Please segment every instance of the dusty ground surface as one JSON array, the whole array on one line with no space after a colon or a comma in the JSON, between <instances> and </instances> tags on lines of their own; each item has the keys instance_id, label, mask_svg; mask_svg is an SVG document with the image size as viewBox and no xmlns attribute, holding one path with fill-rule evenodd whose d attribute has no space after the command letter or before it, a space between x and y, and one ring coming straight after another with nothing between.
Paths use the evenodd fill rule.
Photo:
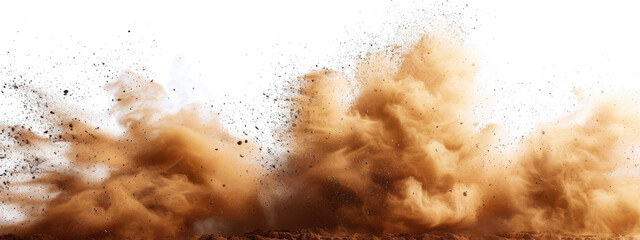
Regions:
<instances>
[{"instance_id":1,"label":"dusty ground surface","mask_svg":"<svg viewBox=\"0 0 640 240\"><path fill-rule=\"evenodd\" d=\"M546 239L553 240L557 239L568 240L573 240L628 239L640 239L636 237L628 237L616 235L570 235L554 233L531 233L527 232L506 234L477 236L471 235L447 233L448 232L434 232L416 235L408 234L387 234L382 236L378 236L370 234L330 234L323 231L297 230L299 231L278 231L256 232L246 233L242 235L234 235L230 236L222 235L205 235L193 238L195 240L247 240L290 239L311 240L321 239L326 240L404 240L451 240L484 239L499 240L522 239ZM0 236L0 240L54 240L56 238L45 235L19 236L9 234Z\"/></svg>"},{"instance_id":2,"label":"dusty ground surface","mask_svg":"<svg viewBox=\"0 0 640 240\"><path fill-rule=\"evenodd\" d=\"M369 234L358 234L336 235L315 231L302 230L300 231L271 231L263 233L247 233L242 236L228 236L212 235L200 236L197 240L209 240L252 239L305 239L350 240L406 240L455 240L488 239L498 240L519 239L569 239L573 240L602 239L634 239L636 238L611 235L569 235L553 233L517 233L494 235L488 235L480 236L474 235L456 234L444 232L434 232L416 235L408 234L387 234L382 236L378 236Z\"/></svg>"}]
</instances>

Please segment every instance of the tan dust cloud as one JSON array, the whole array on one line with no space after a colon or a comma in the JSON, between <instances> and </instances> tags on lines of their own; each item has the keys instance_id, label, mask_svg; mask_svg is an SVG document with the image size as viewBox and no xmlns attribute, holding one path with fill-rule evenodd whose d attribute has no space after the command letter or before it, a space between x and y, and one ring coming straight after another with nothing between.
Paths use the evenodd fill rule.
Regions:
<instances>
[{"instance_id":1,"label":"tan dust cloud","mask_svg":"<svg viewBox=\"0 0 640 240\"><path fill-rule=\"evenodd\" d=\"M483 137L472 133L468 98L476 69L472 60L467 58L464 51L447 42L426 38L409 53L401 58L402 64L398 67L392 53L373 54L360 67L357 77L361 86L360 94L353 105L346 107L338 101L344 92L346 79L337 72L321 71L311 73L301 78L302 84L301 96L294 100L299 112L292 133L296 147L287 162L288 175L280 181L289 183L291 197L284 204L295 209L283 225L293 224L298 227L328 226L368 232L382 232L386 231L415 233L437 228L461 228L473 224L480 204L481 184L485 174L474 174L479 168L482 152L479 146Z\"/></svg>"},{"instance_id":2,"label":"tan dust cloud","mask_svg":"<svg viewBox=\"0 0 640 240\"><path fill-rule=\"evenodd\" d=\"M360 63L356 76L360 91L352 103L345 100L350 92L349 79L340 72L325 70L313 72L299 78L299 94L290 99L291 126L284 138L292 144L284 165L270 173L249 161L258 147L227 135L217 122L190 110L167 114L164 91L157 85L127 72L119 81L108 86L117 100L112 112L125 130L125 135L113 135L70 119L62 124L71 126L61 139L71 145L66 157L76 166L106 164L112 169L108 179L92 184L76 174L63 172L51 173L28 184L48 184L61 193L46 203L46 210L29 212L33 220L23 225L6 227L22 234L44 233L63 238L93 237L118 239L124 237L145 238L186 237L209 232L232 233L262 229L322 228L331 231L353 233L420 233L436 230L477 233L525 231L557 231L569 233L637 233L640 220L640 192L632 177L615 172L630 161L622 153L639 139L640 114L627 97L596 104L587 120L564 119L552 124L543 124L530 136L524 137L514 153L495 150L497 134L492 125L475 132L471 109L471 94L477 69L473 58L459 43L427 36L405 55L393 51L371 54ZM46 140L24 131L36 145ZM13 201L25 205L34 203L17 195Z\"/></svg>"},{"instance_id":3,"label":"tan dust cloud","mask_svg":"<svg viewBox=\"0 0 640 240\"><path fill-rule=\"evenodd\" d=\"M640 190L635 177L616 173L616 170L622 169L631 159L621 154L637 142L640 135L640 118L637 107L628 97L609 100L595 106L592 113L587 120L580 124L567 124L561 122L555 126L544 127L538 133L528 137L525 141L523 150L519 157L520 165L513 174L519 178L512 186L510 198L518 207L518 214L509 225L518 229L548 230L578 233L610 233L627 234L638 233L640 220Z\"/></svg>"},{"instance_id":4,"label":"tan dust cloud","mask_svg":"<svg viewBox=\"0 0 640 240\"><path fill-rule=\"evenodd\" d=\"M109 90L114 91L117 102L111 112L126 130L124 135L118 136L110 135L78 121L62 120L68 129L61 139L71 145L65 156L80 168L88 164L105 164L113 169L108 178L96 184L89 184L77 174L64 172L52 173L38 179L35 183L52 184L52 191L62 191L57 197L48 203L45 211L33 217L39 217L30 225L18 228L19 233L45 233L64 239L91 237L117 239L128 237L144 237L148 239L192 236L197 230L231 232L253 230L260 219L262 211L257 198L259 169L242 159L249 156L252 146L243 142L239 146L236 140L223 132L217 122L204 120L196 112L185 110L172 114L164 114L166 96L162 87L127 72L119 81L108 86ZM204 220L210 224L200 224L200 229L193 223Z\"/></svg>"}]
</instances>

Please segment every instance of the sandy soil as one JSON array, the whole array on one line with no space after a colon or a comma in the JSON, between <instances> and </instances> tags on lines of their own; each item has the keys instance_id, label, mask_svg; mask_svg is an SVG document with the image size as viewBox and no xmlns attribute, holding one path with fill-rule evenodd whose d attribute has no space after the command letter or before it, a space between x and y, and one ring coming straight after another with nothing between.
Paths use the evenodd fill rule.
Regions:
<instances>
[{"instance_id":1,"label":"sandy soil","mask_svg":"<svg viewBox=\"0 0 640 240\"><path fill-rule=\"evenodd\" d=\"M628 237L613 235L569 235L554 233L528 233L528 232L494 235L476 236L443 232L434 232L417 235L405 234L389 234L382 236L377 236L369 234L331 234L321 231L299 230L297 231L278 231L256 232L246 233L242 235L225 236L221 235L205 235L193 238L193 240L255 240L282 239L293 240L291 239L310 240L322 239L331 240L401 240L456 240L487 239L496 240L519 239L547 239L551 240L560 239L565 240L612 239L637 239L634 237ZM54 240L55 238L46 235L18 236L10 234L0 236L0 240Z\"/></svg>"},{"instance_id":2,"label":"sandy soil","mask_svg":"<svg viewBox=\"0 0 640 240\"><path fill-rule=\"evenodd\" d=\"M456 234L444 232L434 232L417 235L405 234L389 234L382 236L377 236L369 234L359 234L335 235L314 231L303 230L299 231L271 231L264 233L247 233L242 236L226 236L212 235L200 236L197 240L203 240L252 239L305 239L355 240L365 239L370 240L436 240L462 240L489 239L496 240L519 239L569 239L573 240L602 239L635 239L627 237L611 235L569 235L553 233L517 233L494 235L477 236L472 235Z\"/></svg>"}]
</instances>

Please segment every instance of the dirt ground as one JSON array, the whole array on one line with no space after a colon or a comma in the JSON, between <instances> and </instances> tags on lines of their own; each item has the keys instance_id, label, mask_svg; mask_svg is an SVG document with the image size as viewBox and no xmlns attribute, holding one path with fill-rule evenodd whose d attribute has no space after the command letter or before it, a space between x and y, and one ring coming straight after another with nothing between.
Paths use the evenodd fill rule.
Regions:
<instances>
[{"instance_id":1,"label":"dirt ground","mask_svg":"<svg viewBox=\"0 0 640 240\"><path fill-rule=\"evenodd\" d=\"M557 239L568 240L594 240L605 239L609 240L620 239L639 239L636 237L628 237L616 235L570 235L555 233L531 233L527 232L506 234L494 235L476 236L443 232L434 232L417 235L405 234L387 234L383 236L379 236L368 234L330 234L322 231L300 230L295 231L278 231L256 232L246 233L242 235L225 236L221 235L205 235L192 238L194 240L261 240L282 239L293 240L291 239L310 240L374 240L469 240L482 239L499 240L522 239L546 239L553 240ZM54 240L54 237L43 235L19 236L9 234L0 236L0 240Z\"/></svg>"},{"instance_id":2,"label":"dirt ground","mask_svg":"<svg viewBox=\"0 0 640 240\"><path fill-rule=\"evenodd\" d=\"M212 235L200 236L198 240L214 240L248 239L252 240L257 239L263 240L272 239L301 239L305 240L309 239L344 240L419 240L463 240L488 239L497 240L520 239L548 239L552 240L559 239L583 240L592 239L633 239L635 238L612 235L569 235L553 233L517 233L494 235L486 235L482 236L472 235L456 234L444 232L434 232L417 235L407 234L387 234L383 236L377 236L369 234L360 234L334 235L315 231L301 230L299 231L271 231L263 233L247 233L242 236L228 236Z\"/></svg>"}]
</instances>

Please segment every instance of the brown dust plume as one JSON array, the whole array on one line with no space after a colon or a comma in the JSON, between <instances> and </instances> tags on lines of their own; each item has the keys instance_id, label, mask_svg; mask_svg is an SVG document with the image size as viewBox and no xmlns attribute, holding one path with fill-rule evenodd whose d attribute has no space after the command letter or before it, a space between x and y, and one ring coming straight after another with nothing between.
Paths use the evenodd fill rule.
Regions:
<instances>
[{"instance_id":1,"label":"brown dust plume","mask_svg":"<svg viewBox=\"0 0 640 240\"><path fill-rule=\"evenodd\" d=\"M111 111L125 130L123 135L111 135L93 127L63 116L61 125L68 128L59 140L70 144L66 156L76 166L99 164L108 165L112 170L108 178L93 185L74 172L52 172L34 181L40 184L50 184L52 192L61 191L56 198L47 203L44 212L33 214L34 222L17 230L21 234L46 233L59 238L68 239L91 237L97 238L120 239L128 237L143 237L150 239L189 237L200 231L218 231L231 232L253 230L261 218L261 207L257 198L259 169L242 158L251 154L251 144L237 144L238 140L227 135L216 121L206 120L195 112L184 109L174 114L165 114L163 108L167 106L165 93L161 86L127 72L116 82L106 87L115 93L116 103ZM198 220L209 224L195 224Z\"/></svg>"},{"instance_id":2,"label":"brown dust plume","mask_svg":"<svg viewBox=\"0 0 640 240\"><path fill-rule=\"evenodd\" d=\"M91 182L74 172L52 172L25 184L47 184L52 192L60 192L54 199L40 202L16 195L8 201L24 205L45 204L44 211L27 211L32 220L25 224L4 227L3 231L23 234L44 233L64 239L87 237L111 239L131 238L186 238L203 233L236 233L254 230L319 228L335 232L358 233L422 233L436 230L477 234L525 231L549 231L579 234L588 233L638 234L640 219L640 192L633 177L618 171L631 163L624 153L637 142L640 131L640 114L629 97L612 98L586 110L588 118L568 117L552 124L542 124L529 136L525 136L513 152L495 150L499 134L492 125L479 129L472 119L471 98L477 66L472 55L456 42L426 35L406 55L390 51L370 54L358 66L356 76L358 93L353 102L347 101L351 88L346 74L328 70L315 71L300 77L295 88L299 90L284 107L291 110L290 126L282 137L291 144L283 166L271 172L249 160L261 154L259 147L228 135L216 121L186 108L176 113L167 113L166 95L160 86L129 72L107 87L118 99L111 112L125 131L122 135L111 134L64 116L60 120L67 129L58 140L70 144L66 156L74 166L105 165L112 169L107 179ZM51 141L26 130L19 130L12 135L35 144Z\"/></svg>"}]
</instances>

